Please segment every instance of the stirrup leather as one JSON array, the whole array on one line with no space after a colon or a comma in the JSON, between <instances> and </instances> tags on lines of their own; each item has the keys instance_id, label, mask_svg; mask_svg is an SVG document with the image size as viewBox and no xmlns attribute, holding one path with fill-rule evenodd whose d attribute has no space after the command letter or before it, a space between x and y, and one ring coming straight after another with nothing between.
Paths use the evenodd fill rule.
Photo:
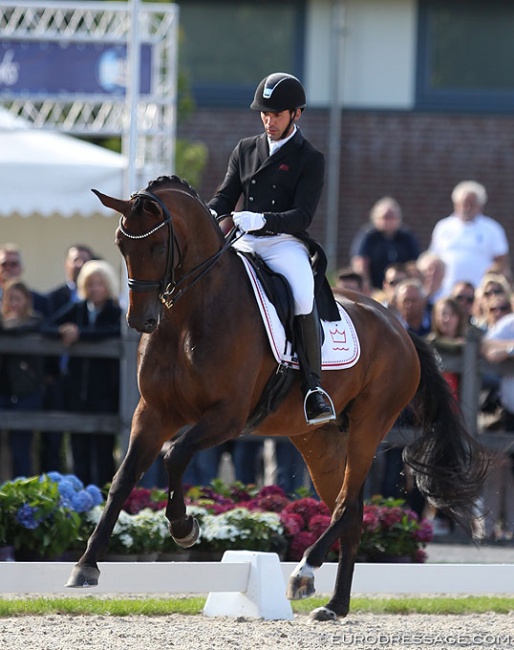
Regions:
<instances>
[{"instance_id":1,"label":"stirrup leather","mask_svg":"<svg viewBox=\"0 0 514 650\"><path fill-rule=\"evenodd\" d=\"M307 424L317 424L330 421L337 419L336 418L335 408L332 400L328 393L322 388L318 386L307 391L304 398L304 414ZM320 393L328 402L331 409L331 413L325 413L321 414L315 418L309 419L307 413L307 401L310 396L315 393Z\"/></svg>"}]
</instances>

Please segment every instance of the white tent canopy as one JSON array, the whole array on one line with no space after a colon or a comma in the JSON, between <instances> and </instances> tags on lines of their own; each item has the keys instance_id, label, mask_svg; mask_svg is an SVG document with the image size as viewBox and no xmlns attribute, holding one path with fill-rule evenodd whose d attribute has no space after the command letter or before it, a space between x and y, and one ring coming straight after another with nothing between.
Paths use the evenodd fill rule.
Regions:
<instances>
[{"instance_id":1,"label":"white tent canopy","mask_svg":"<svg viewBox=\"0 0 514 650\"><path fill-rule=\"evenodd\" d=\"M57 133L39 130L0 107L0 186L1 190L0 215L5 217L17 214L26 217L36 214L44 216L58 215L68 217L79 215L86 217L96 214L113 214L110 210L103 207L96 196L90 191L92 187L106 194L120 198L124 198L124 176L128 161L125 157L99 146Z\"/></svg>"}]
</instances>

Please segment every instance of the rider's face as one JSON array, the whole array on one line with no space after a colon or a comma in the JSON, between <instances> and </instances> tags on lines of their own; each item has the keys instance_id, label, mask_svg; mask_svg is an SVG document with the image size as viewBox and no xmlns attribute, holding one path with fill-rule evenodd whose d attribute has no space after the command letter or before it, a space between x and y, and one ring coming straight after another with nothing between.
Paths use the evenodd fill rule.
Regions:
<instances>
[{"instance_id":1,"label":"rider's face","mask_svg":"<svg viewBox=\"0 0 514 650\"><path fill-rule=\"evenodd\" d=\"M286 110L279 112L261 112L261 119L263 123L265 131L270 140L275 141L287 137L291 132L293 127L292 123L288 132L284 134L284 130L287 128L292 116L294 116L296 120L301 112L298 108L297 112Z\"/></svg>"}]
</instances>

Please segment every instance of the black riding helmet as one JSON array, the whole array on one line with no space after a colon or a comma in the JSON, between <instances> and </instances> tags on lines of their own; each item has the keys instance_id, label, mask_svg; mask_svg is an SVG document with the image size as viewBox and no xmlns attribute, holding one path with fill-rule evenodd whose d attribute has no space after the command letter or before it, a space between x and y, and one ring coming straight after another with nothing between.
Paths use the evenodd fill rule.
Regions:
<instances>
[{"instance_id":1,"label":"black riding helmet","mask_svg":"<svg viewBox=\"0 0 514 650\"><path fill-rule=\"evenodd\" d=\"M259 84L256 90L253 102L249 108L263 112L281 112L285 110L289 110L304 109L306 105L306 97L304 88L298 79L292 75L285 73L277 72L265 77Z\"/></svg>"}]
</instances>

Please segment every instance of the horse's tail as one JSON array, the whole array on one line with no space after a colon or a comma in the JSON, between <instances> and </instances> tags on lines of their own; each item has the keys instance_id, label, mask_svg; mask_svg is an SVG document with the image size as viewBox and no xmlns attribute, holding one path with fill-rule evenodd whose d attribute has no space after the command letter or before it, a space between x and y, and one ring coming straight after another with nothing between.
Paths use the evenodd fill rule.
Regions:
<instances>
[{"instance_id":1,"label":"horse's tail","mask_svg":"<svg viewBox=\"0 0 514 650\"><path fill-rule=\"evenodd\" d=\"M482 447L466 429L461 411L446 380L440 371L435 352L429 344L415 335L410 335L415 346L421 366L420 381L414 402L421 429L421 435L404 449L404 461L413 470L418 488L433 505L450 515L465 528L468 533L473 533L474 510L481 493L488 466L487 455Z\"/></svg>"}]
</instances>

